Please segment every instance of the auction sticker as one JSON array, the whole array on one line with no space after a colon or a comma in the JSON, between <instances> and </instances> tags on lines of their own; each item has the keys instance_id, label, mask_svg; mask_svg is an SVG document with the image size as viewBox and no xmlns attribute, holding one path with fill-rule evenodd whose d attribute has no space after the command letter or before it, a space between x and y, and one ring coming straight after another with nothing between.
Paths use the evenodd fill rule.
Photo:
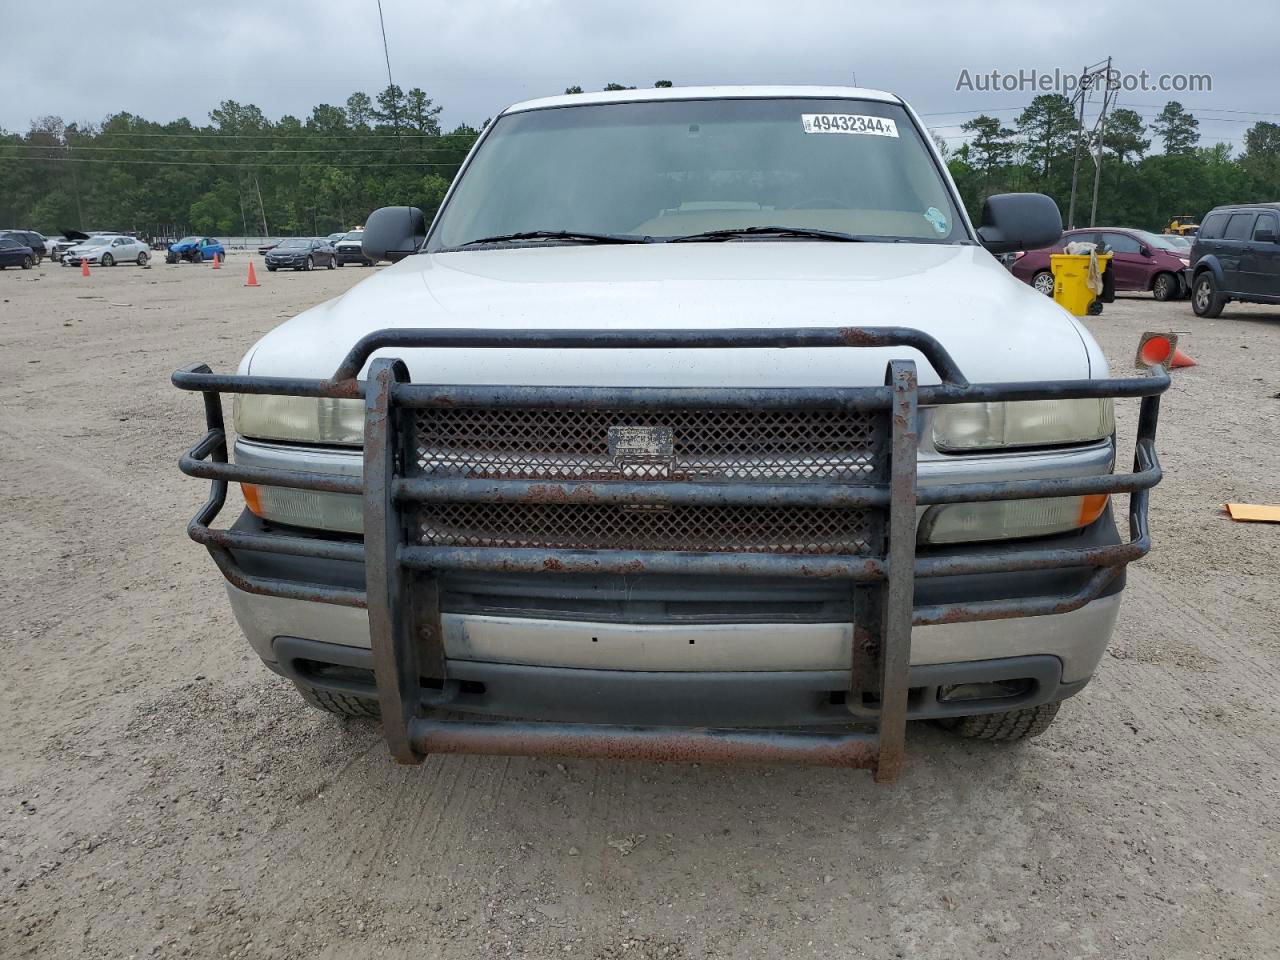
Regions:
<instances>
[{"instance_id":1,"label":"auction sticker","mask_svg":"<svg viewBox=\"0 0 1280 960\"><path fill-rule=\"evenodd\" d=\"M875 116L846 114L802 114L802 121L804 132L818 134L822 133L871 135L898 138L899 136L894 120Z\"/></svg>"}]
</instances>

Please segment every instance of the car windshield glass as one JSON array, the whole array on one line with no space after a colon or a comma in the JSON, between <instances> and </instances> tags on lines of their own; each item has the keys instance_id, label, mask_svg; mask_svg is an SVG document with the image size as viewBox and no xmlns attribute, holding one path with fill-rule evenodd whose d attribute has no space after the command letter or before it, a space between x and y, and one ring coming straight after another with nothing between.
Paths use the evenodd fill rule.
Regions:
<instances>
[{"instance_id":1,"label":"car windshield glass","mask_svg":"<svg viewBox=\"0 0 1280 960\"><path fill-rule=\"evenodd\" d=\"M1158 235L1142 231L1135 231L1135 235L1143 242L1151 246L1170 251L1177 251L1185 248L1184 245L1180 245L1175 239L1169 236Z\"/></svg>"},{"instance_id":2,"label":"car windshield glass","mask_svg":"<svg viewBox=\"0 0 1280 960\"><path fill-rule=\"evenodd\" d=\"M200 242L200 237L190 236L188 237L184 237L177 241L178 244L195 244Z\"/></svg>"},{"instance_id":3,"label":"car windshield glass","mask_svg":"<svg viewBox=\"0 0 1280 960\"><path fill-rule=\"evenodd\" d=\"M309 246L311 241L306 239L289 239L282 241L279 245L280 248L301 248Z\"/></svg>"},{"instance_id":4,"label":"car windshield glass","mask_svg":"<svg viewBox=\"0 0 1280 960\"><path fill-rule=\"evenodd\" d=\"M360 241L363 235L363 231L353 231L346 234L342 239L354 241Z\"/></svg>"},{"instance_id":5,"label":"car windshield glass","mask_svg":"<svg viewBox=\"0 0 1280 960\"><path fill-rule=\"evenodd\" d=\"M469 163L427 243L428 251L454 250L481 239L525 233L569 233L666 240L721 231L758 230L741 240L814 240L820 237L759 232L759 227L842 233L860 238L955 243L969 240L941 173L918 130L900 105L853 99L765 98L635 102L543 109L499 117ZM546 235L508 243L567 243L583 241ZM491 243L467 249L499 250L508 244Z\"/></svg>"},{"instance_id":6,"label":"car windshield glass","mask_svg":"<svg viewBox=\"0 0 1280 960\"><path fill-rule=\"evenodd\" d=\"M86 246L98 246L108 244L114 239L114 237L108 236L91 236L79 245Z\"/></svg>"}]
</instances>

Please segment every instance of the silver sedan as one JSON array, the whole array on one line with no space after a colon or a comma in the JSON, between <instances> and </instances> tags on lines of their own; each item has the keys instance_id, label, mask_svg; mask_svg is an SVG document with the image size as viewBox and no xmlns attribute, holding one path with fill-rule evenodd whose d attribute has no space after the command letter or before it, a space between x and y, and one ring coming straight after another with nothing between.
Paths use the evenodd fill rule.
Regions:
<instances>
[{"instance_id":1,"label":"silver sedan","mask_svg":"<svg viewBox=\"0 0 1280 960\"><path fill-rule=\"evenodd\" d=\"M149 262L151 254L146 244L136 238L125 236L100 235L91 237L87 240L67 250L62 257L63 266L79 266L82 260L105 267L125 263L135 263L140 266L146 266Z\"/></svg>"}]
</instances>

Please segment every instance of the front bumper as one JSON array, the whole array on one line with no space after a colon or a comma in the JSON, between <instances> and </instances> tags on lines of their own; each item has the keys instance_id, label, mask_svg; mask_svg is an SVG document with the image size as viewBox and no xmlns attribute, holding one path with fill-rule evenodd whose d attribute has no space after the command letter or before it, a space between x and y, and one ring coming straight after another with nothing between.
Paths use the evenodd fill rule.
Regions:
<instances>
[{"instance_id":1,"label":"front bumper","mask_svg":"<svg viewBox=\"0 0 1280 960\"><path fill-rule=\"evenodd\" d=\"M369 258L365 257L361 249L344 249L340 247L337 248L336 257L338 263L343 264L357 263L364 264L371 264L372 262Z\"/></svg>"},{"instance_id":2,"label":"front bumper","mask_svg":"<svg viewBox=\"0 0 1280 960\"><path fill-rule=\"evenodd\" d=\"M744 585L731 579L686 580L656 577L565 577L546 574L529 576L453 575L442 579L440 602L444 652L450 663L490 663L536 668L648 673L749 672L755 674L851 670L853 634L851 596L841 585L767 580ZM1074 611L1037 617L913 626L911 633L911 664L919 666L1045 655L1059 661L1063 682L1081 684L1091 677L1111 635L1124 583L1123 574L1097 599ZM369 618L366 609L251 593L228 583L227 590L236 619L256 653L269 665L277 664L276 643L285 636L332 647L370 650ZM1061 569L916 580L913 602L918 608L957 601L984 602L1077 592L1088 577L1087 569ZM367 579L363 563L232 551L239 569L259 580L317 583L358 590ZM1097 549L1121 542L1109 513L1080 533L998 547L1008 555L1051 548ZM267 531L262 521L245 510L232 529L250 535ZM957 547L931 550L936 558L961 554ZM802 714L786 722L808 723ZM337 664L345 651L331 651Z\"/></svg>"},{"instance_id":3,"label":"front bumper","mask_svg":"<svg viewBox=\"0 0 1280 960\"><path fill-rule=\"evenodd\" d=\"M182 460L183 472L212 481L209 500L188 525L238 592L282 600L363 611L384 733L397 760L418 763L431 752L798 761L874 769L878 780L893 780L902 762L906 719L946 681L921 680L911 644L917 628L1036 623L1085 610L1104 617L1130 562L1148 551L1147 493L1161 478L1154 445L1160 395L1170 380L1158 366L1139 379L969 384L941 343L915 329L864 327L720 330L555 331L383 330L361 339L328 380L215 375L201 364L174 373L175 385L204 393L208 433ZM374 359L366 380L356 379L373 353L386 348L514 348L534 349L905 347L922 353L942 383L918 386L914 361L890 361L883 387L767 388L462 387L411 384L399 360ZM920 407L1088 397L1141 397L1133 474L919 485ZM690 731L679 726L697 709L689 703L671 704L660 727L626 727L617 711L607 724L549 724L555 699L519 693L522 681L587 682L589 689L657 684L669 692L674 678L689 677L703 690L713 670L681 670L671 645L696 647L701 637L716 666L737 654L775 657L744 674L810 674L840 678L825 698L846 721L870 721L874 731L815 734ZM229 463L220 397L222 391L366 399L361 478ZM1108 519L1097 542L1084 537L916 553L917 510L924 505L1129 493L1129 542L1118 542ZM232 481L362 496L364 542L271 529L211 529ZM591 459L590 473L561 474L560 461L541 459L529 477L527 459L497 459L472 434L477 419L510 424L513 410L554 412L575 424L572 435L518 433L516 445L560 441L608 444L608 460ZM753 609L727 630L723 605L682 606L686 591L713 590L721 580L750 595L748 606L766 605L784 581L819 612L788 613L785 592L767 616ZM1016 681L1023 696L1059 696L1071 676L1056 653L1029 654L1026 676L997 677L988 651L981 681ZM543 723L449 721L433 712L456 709L476 670L489 672L500 692L468 709L507 714L524 702ZM802 443L780 474L775 457L753 461L716 454L739 431L792 423L769 444ZM647 646L670 670L567 667L555 644L584 651L602 642L622 649L623 665ZM635 589L662 591L669 581L677 630L652 611L646 628L634 614ZM552 585L532 592L544 614L510 610L502 579ZM281 664L280 643L316 642L298 634L296 610L286 633L267 627L272 661ZM811 427L833 420L841 424L829 452L817 456ZM609 617L609 584L621 579L622 615ZM791 670L781 657L811 656L808 670ZM527 640L534 620L546 621L539 644ZM334 564L348 567L340 582L324 582ZM583 597L605 604L574 612ZM439 425L461 416L465 431ZM289 577L270 567L284 558Z\"/></svg>"}]
</instances>

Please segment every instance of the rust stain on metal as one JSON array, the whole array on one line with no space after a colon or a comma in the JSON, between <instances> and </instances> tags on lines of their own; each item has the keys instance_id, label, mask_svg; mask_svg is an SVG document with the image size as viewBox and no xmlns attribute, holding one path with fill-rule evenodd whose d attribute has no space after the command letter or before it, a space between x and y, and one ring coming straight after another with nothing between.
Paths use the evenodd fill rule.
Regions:
<instances>
[{"instance_id":1,"label":"rust stain on metal","mask_svg":"<svg viewBox=\"0 0 1280 960\"><path fill-rule=\"evenodd\" d=\"M583 483L570 487L560 484L531 484L520 498L524 502L550 504L557 503L573 503L596 502L599 498L591 484Z\"/></svg>"},{"instance_id":2,"label":"rust stain on metal","mask_svg":"<svg viewBox=\"0 0 1280 960\"><path fill-rule=\"evenodd\" d=\"M542 563L545 570L558 572L563 570L564 566L561 561L554 557L548 557Z\"/></svg>"},{"instance_id":3,"label":"rust stain on metal","mask_svg":"<svg viewBox=\"0 0 1280 960\"><path fill-rule=\"evenodd\" d=\"M863 327L845 327L837 329L837 336L841 343L848 346L862 347L878 345L882 339L879 333Z\"/></svg>"}]
</instances>

